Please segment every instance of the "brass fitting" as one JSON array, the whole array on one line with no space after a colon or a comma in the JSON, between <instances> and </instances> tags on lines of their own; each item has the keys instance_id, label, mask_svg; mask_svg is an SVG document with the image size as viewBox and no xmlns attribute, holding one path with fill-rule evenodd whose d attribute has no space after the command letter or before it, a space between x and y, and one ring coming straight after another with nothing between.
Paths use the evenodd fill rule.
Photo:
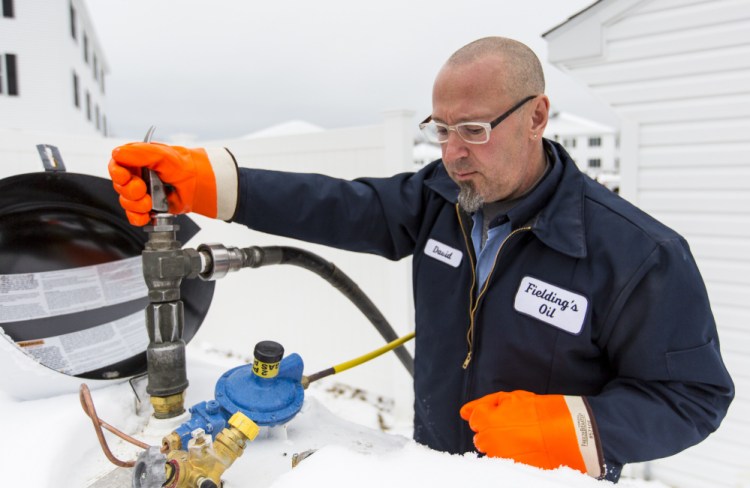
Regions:
<instances>
[{"instance_id":1,"label":"brass fitting","mask_svg":"<svg viewBox=\"0 0 750 488\"><path fill-rule=\"evenodd\" d=\"M181 437L175 432L173 432L163 438L162 443L162 452L168 452L181 449Z\"/></svg>"},{"instance_id":2,"label":"brass fitting","mask_svg":"<svg viewBox=\"0 0 750 488\"><path fill-rule=\"evenodd\" d=\"M216 437L215 441L201 429L197 429L193 433L193 437L188 444L187 450L172 450L167 455L167 481L164 485L165 488L207 488L221 486L221 476L244 451L248 441L252 441L257 436L259 429L255 423L241 412L237 412L228 421L229 426L221 431ZM169 443L170 436L166 436L164 442Z\"/></svg>"},{"instance_id":3,"label":"brass fitting","mask_svg":"<svg viewBox=\"0 0 750 488\"><path fill-rule=\"evenodd\" d=\"M183 391L176 394L162 397L158 396L151 396L150 400L154 410L154 418L161 419L172 418L183 413L184 411L184 406L185 392Z\"/></svg>"}]
</instances>

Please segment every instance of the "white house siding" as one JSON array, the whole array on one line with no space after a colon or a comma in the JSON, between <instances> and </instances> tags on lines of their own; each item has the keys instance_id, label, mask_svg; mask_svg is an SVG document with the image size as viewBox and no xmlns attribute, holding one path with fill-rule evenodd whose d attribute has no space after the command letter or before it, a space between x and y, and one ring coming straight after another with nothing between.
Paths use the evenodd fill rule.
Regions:
<instances>
[{"instance_id":1,"label":"white house siding","mask_svg":"<svg viewBox=\"0 0 750 488\"><path fill-rule=\"evenodd\" d=\"M14 14L12 18L0 17L0 57L7 53L16 54L17 66L18 96L10 96L4 85L0 97L0 128L38 130L63 130L68 133L81 134L105 134L106 106L105 102L106 84L107 63L82 0L13 0ZM80 107L74 107L73 88L73 72L77 73L79 82ZM76 13L77 39L72 37L70 25L70 5ZM88 40L89 62L85 63L83 54L84 34ZM91 121L86 117L86 92L90 95ZM4 68L0 66L1 83L7 83ZM96 57L97 73L94 78L94 57ZM99 107L99 126L97 129L96 112Z\"/></svg>"},{"instance_id":2,"label":"white house siding","mask_svg":"<svg viewBox=\"0 0 750 488\"><path fill-rule=\"evenodd\" d=\"M724 358L736 384L737 396L721 428L703 443L676 456L653 463L651 470L659 480L681 487L750 486L750 292L750 2L743 0L602 0L546 34L550 61L590 86L593 91L611 104L622 119L621 161L622 195L687 237L705 279L719 329Z\"/></svg>"}]
</instances>

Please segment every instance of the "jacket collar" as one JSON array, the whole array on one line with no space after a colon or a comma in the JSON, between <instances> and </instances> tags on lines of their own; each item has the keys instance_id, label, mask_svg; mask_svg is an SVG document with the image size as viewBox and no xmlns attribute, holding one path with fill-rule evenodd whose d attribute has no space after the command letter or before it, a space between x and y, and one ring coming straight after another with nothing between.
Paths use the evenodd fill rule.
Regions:
<instances>
[{"instance_id":1,"label":"jacket collar","mask_svg":"<svg viewBox=\"0 0 750 488\"><path fill-rule=\"evenodd\" d=\"M525 225L530 225L534 234L548 247L575 258L582 258L587 255L584 218L584 178L570 157L558 143L544 139L544 145L551 167L549 172L536 188L512 209L507 215L515 228ZM459 190L457 185L450 179L440 160L432 176L425 180L425 185L451 203L456 204Z\"/></svg>"}]
</instances>

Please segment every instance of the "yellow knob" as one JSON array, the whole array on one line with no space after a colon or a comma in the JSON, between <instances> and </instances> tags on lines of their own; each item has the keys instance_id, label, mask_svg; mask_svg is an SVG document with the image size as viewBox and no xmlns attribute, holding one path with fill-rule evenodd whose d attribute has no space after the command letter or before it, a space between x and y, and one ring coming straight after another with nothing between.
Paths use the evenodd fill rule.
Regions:
<instances>
[{"instance_id":1,"label":"yellow knob","mask_svg":"<svg viewBox=\"0 0 750 488\"><path fill-rule=\"evenodd\" d=\"M251 441L258 435L259 431L258 425L248 417L241 412L238 411L229 419L228 424L238 430Z\"/></svg>"}]
</instances>

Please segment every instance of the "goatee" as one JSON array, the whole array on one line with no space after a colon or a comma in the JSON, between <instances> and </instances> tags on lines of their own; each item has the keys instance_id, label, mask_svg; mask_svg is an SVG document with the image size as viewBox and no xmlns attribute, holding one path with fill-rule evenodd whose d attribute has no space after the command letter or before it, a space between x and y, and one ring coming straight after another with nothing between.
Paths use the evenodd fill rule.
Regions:
<instances>
[{"instance_id":1,"label":"goatee","mask_svg":"<svg viewBox=\"0 0 750 488\"><path fill-rule=\"evenodd\" d=\"M461 209L468 213L473 213L480 209L484 204L484 199L476 190L475 185L471 182L460 182L458 184L459 188L458 203Z\"/></svg>"}]
</instances>

